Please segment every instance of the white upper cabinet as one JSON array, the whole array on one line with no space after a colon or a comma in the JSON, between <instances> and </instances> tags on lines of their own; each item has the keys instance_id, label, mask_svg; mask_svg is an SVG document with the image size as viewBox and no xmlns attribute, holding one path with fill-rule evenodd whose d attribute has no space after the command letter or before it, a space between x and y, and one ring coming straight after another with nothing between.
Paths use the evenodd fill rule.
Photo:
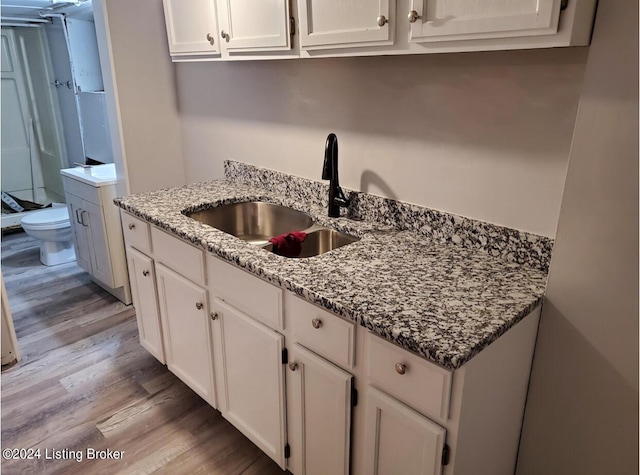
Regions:
<instances>
[{"instance_id":1,"label":"white upper cabinet","mask_svg":"<svg viewBox=\"0 0 640 475\"><path fill-rule=\"evenodd\" d=\"M222 43L222 49L228 52L253 52L291 50L290 14L289 0L262 0L258 2L254 0L218 0L218 8L220 23L220 39Z\"/></svg>"},{"instance_id":2,"label":"white upper cabinet","mask_svg":"<svg viewBox=\"0 0 640 475\"><path fill-rule=\"evenodd\" d=\"M410 39L415 42L482 39L553 34L557 32L561 5L561 0L475 0L471 2L467 0L411 0L411 9L406 19L411 23Z\"/></svg>"},{"instance_id":3,"label":"white upper cabinet","mask_svg":"<svg viewBox=\"0 0 640 475\"><path fill-rule=\"evenodd\" d=\"M165 19L170 51L170 55L215 55L220 54L220 38L218 34L216 5L214 0L164 0Z\"/></svg>"},{"instance_id":4,"label":"white upper cabinet","mask_svg":"<svg viewBox=\"0 0 640 475\"><path fill-rule=\"evenodd\" d=\"M354 0L346 2L339 2L323 0L298 0L298 11L301 48L305 50L353 47L377 45L388 45L393 43L395 27L395 0Z\"/></svg>"}]
</instances>

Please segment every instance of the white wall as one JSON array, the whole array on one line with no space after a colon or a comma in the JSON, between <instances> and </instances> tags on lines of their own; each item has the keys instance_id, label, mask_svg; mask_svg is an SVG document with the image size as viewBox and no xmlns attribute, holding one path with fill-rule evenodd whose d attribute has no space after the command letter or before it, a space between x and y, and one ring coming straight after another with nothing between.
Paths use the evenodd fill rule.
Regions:
<instances>
[{"instance_id":1,"label":"white wall","mask_svg":"<svg viewBox=\"0 0 640 475\"><path fill-rule=\"evenodd\" d=\"M135 193L184 184L185 180L180 123L177 107L173 65L169 59L162 4L161 0L94 0L94 16L104 82L110 131L113 146L114 160L119 178L128 177L128 187L118 189L122 193Z\"/></svg>"},{"instance_id":2,"label":"white wall","mask_svg":"<svg viewBox=\"0 0 640 475\"><path fill-rule=\"evenodd\" d=\"M600 0L592 46L589 54L571 154L536 351L518 466L518 475L565 475L638 474L638 468L638 107L638 2L634 0Z\"/></svg>"},{"instance_id":3,"label":"white wall","mask_svg":"<svg viewBox=\"0 0 640 475\"><path fill-rule=\"evenodd\" d=\"M508 52L250 62L189 63L176 65L180 114L182 121L187 182L193 182L222 176L222 160L235 159L319 180L326 135L335 131L339 137L341 185L547 236L555 235L570 146L587 52L586 47L565 49Z\"/></svg>"}]
</instances>

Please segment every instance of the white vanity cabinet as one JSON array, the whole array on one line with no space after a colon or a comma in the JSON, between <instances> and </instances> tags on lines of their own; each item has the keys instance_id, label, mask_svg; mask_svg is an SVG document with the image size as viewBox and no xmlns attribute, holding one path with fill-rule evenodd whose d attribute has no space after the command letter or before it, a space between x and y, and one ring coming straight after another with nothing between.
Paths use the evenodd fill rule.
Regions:
<instances>
[{"instance_id":1,"label":"white vanity cabinet","mask_svg":"<svg viewBox=\"0 0 640 475\"><path fill-rule=\"evenodd\" d=\"M114 165L102 165L86 170L79 168L61 170L63 184L67 203L78 265L90 274L96 283L126 304L131 304L131 296L119 212L112 202L116 195L116 182Z\"/></svg>"},{"instance_id":2,"label":"white vanity cabinet","mask_svg":"<svg viewBox=\"0 0 640 475\"><path fill-rule=\"evenodd\" d=\"M219 409L223 416L285 470L289 450L286 444L286 420L284 368L287 362L287 351L284 344L284 336L278 330L282 330L282 290L211 255L207 255L207 272L210 277L209 289L214 298L213 303L212 328L216 385Z\"/></svg>"},{"instance_id":3,"label":"white vanity cabinet","mask_svg":"<svg viewBox=\"0 0 640 475\"><path fill-rule=\"evenodd\" d=\"M355 322L339 316L137 218L123 211L122 220L141 344L204 399L281 467L296 475L352 474L359 475L408 473L426 475L513 475L539 318L539 307L457 370L448 369L372 333Z\"/></svg>"},{"instance_id":4,"label":"white vanity cabinet","mask_svg":"<svg viewBox=\"0 0 640 475\"><path fill-rule=\"evenodd\" d=\"M179 378L213 407L217 406L213 375L213 361L208 297L205 285L204 252L177 238L123 211L122 221L137 320L141 345L173 372Z\"/></svg>"},{"instance_id":5,"label":"white vanity cabinet","mask_svg":"<svg viewBox=\"0 0 640 475\"><path fill-rule=\"evenodd\" d=\"M178 57L182 56L195 58L219 55L221 39L219 35L218 24L218 19L215 0L163 0L170 55Z\"/></svg>"},{"instance_id":6,"label":"white vanity cabinet","mask_svg":"<svg viewBox=\"0 0 640 475\"><path fill-rule=\"evenodd\" d=\"M287 292L284 299L285 319L288 340L289 360L287 375L287 419L291 456L289 462L289 470L296 474L349 474L350 470L352 412L358 398L352 373L355 365L355 322L346 320L297 297Z\"/></svg>"}]
</instances>

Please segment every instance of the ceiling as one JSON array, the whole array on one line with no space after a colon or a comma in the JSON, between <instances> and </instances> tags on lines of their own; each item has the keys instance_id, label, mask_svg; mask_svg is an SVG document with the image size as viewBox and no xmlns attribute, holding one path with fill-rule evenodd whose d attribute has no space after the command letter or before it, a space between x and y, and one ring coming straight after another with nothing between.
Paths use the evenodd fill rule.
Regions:
<instances>
[{"instance_id":1,"label":"ceiling","mask_svg":"<svg viewBox=\"0 0 640 475\"><path fill-rule=\"evenodd\" d=\"M73 14L73 16L85 14L87 11L91 12L91 0L86 0L2 0L0 7L3 26L11 26L14 24L26 23L36 21L42 21L41 13L60 13Z\"/></svg>"}]
</instances>

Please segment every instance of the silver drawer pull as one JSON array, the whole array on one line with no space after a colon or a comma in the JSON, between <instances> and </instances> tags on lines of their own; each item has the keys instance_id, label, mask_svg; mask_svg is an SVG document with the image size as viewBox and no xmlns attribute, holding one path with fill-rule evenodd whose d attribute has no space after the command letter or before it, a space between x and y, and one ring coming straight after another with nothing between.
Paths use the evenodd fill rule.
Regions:
<instances>
[{"instance_id":1,"label":"silver drawer pull","mask_svg":"<svg viewBox=\"0 0 640 475\"><path fill-rule=\"evenodd\" d=\"M406 373L406 365L402 363L396 363L395 365L395 369L398 374L403 375Z\"/></svg>"},{"instance_id":2,"label":"silver drawer pull","mask_svg":"<svg viewBox=\"0 0 640 475\"><path fill-rule=\"evenodd\" d=\"M411 10L408 15L408 19L410 23L415 23L418 19L422 19L422 15L421 17L415 10Z\"/></svg>"},{"instance_id":3,"label":"silver drawer pull","mask_svg":"<svg viewBox=\"0 0 640 475\"><path fill-rule=\"evenodd\" d=\"M135 228L135 224L133 223L129 223L128 228L130 229L128 230L133 230Z\"/></svg>"},{"instance_id":4,"label":"silver drawer pull","mask_svg":"<svg viewBox=\"0 0 640 475\"><path fill-rule=\"evenodd\" d=\"M322 324L322 321L318 318L316 318L312 320L312 326L316 329L317 329L321 328Z\"/></svg>"},{"instance_id":5,"label":"silver drawer pull","mask_svg":"<svg viewBox=\"0 0 640 475\"><path fill-rule=\"evenodd\" d=\"M298 367L298 365L297 363L292 361L293 362L290 362L288 366L291 371L296 371Z\"/></svg>"},{"instance_id":6,"label":"silver drawer pull","mask_svg":"<svg viewBox=\"0 0 640 475\"><path fill-rule=\"evenodd\" d=\"M149 276L149 271L147 270L143 270L142 274L146 277Z\"/></svg>"},{"instance_id":7,"label":"silver drawer pull","mask_svg":"<svg viewBox=\"0 0 640 475\"><path fill-rule=\"evenodd\" d=\"M211 312L210 315L211 320L217 320L219 317L218 313L216 312Z\"/></svg>"},{"instance_id":8,"label":"silver drawer pull","mask_svg":"<svg viewBox=\"0 0 640 475\"><path fill-rule=\"evenodd\" d=\"M383 27L384 25L388 23L388 19L383 15L382 15L377 18L377 24L379 27Z\"/></svg>"},{"instance_id":9,"label":"silver drawer pull","mask_svg":"<svg viewBox=\"0 0 640 475\"><path fill-rule=\"evenodd\" d=\"M196 304L195 305L198 310L201 310L203 307L203 303L201 302L196 302Z\"/></svg>"}]
</instances>

